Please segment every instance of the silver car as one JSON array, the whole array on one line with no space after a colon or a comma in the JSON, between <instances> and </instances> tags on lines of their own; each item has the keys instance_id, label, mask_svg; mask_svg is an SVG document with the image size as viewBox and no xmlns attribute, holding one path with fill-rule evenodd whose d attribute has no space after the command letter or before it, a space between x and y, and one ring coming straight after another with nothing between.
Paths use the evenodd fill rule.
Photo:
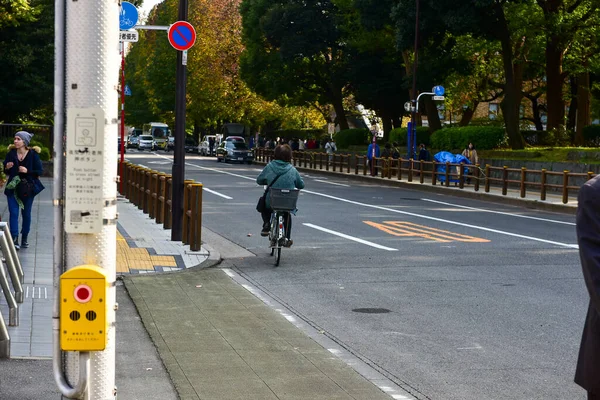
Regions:
<instances>
[{"instance_id":1,"label":"silver car","mask_svg":"<svg viewBox=\"0 0 600 400\"><path fill-rule=\"evenodd\" d=\"M150 135L142 135L140 136L139 137L138 144L138 148L139 150L143 150L148 149L146 150L151 150L153 149L154 141L153 137Z\"/></svg>"}]
</instances>

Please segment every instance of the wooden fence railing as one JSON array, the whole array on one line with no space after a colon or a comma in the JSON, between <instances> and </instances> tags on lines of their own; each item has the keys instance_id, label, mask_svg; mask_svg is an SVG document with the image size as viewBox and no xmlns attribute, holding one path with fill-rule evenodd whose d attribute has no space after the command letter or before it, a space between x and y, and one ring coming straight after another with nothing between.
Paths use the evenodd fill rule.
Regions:
<instances>
[{"instance_id":1,"label":"wooden fence railing","mask_svg":"<svg viewBox=\"0 0 600 400\"><path fill-rule=\"evenodd\" d=\"M163 173L126 162L118 170L124 172L120 179L123 183L123 195L141 210L147 214L159 224L163 224L164 229L172 229L172 175ZM184 183L182 234L182 243L188 245L192 251L199 251L201 247L202 201L203 185L187 179Z\"/></svg>"},{"instance_id":2,"label":"wooden fence railing","mask_svg":"<svg viewBox=\"0 0 600 400\"><path fill-rule=\"evenodd\" d=\"M485 192L489 192L492 185L500 187L503 195L507 195L509 188L519 189L520 198L525 198L528 190L534 189L539 192L540 200L545 201L549 189L560 193L564 204L568 203L570 193L577 192L581 186L571 183L576 179L580 181L588 180L595 176L594 172L582 173L574 173L567 171L558 172L543 170L529 170L524 167L520 169L504 167L498 167L463 164L441 163L434 161L420 161L408 159L376 158L371 166L366 156L353 154L336 154L330 155L320 152L296 151L293 156L292 165L305 168L358 175L371 175L386 179L406 180L412 182L417 179L422 184L426 182L448 186L452 183L461 189L465 189L465 184L472 184L474 191L479 191L482 184ZM273 159L273 150L259 148L254 150L256 161L267 163ZM561 183L548 183L550 177ZM534 177L539 179L527 180Z\"/></svg>"}]
</instances>

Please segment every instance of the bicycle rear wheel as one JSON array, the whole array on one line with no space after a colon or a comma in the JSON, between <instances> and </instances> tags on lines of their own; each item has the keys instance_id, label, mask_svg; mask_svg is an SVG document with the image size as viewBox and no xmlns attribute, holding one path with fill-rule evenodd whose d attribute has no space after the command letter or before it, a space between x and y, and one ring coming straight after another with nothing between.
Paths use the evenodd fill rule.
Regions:
<instances>
[{"instance_id":1,"label":"bicycle rear wheel","mask_svg":"<svg viewBox=\"0 0 600 400\"><path fill-rule=\"evenodd\" d=\"M276 251L275 266L279 266L280 259L281 255L281 247L278 247L276 250L275 248L271 251Z\"/></svg>"}]
</instances>

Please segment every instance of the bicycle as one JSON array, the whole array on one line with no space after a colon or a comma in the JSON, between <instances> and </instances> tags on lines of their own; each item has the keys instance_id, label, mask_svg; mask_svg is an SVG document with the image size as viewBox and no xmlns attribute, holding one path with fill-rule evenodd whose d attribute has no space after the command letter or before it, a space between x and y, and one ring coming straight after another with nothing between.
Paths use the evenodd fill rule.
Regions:
<instances>
[{"instance_id":1,"label":"bicycle","mask_svg":"<svg viewBox=\"0 0 600 400\"><path fill-rule=\"evenodd\" d=\"M286 228L291 220L291 211L295 211L299 193L299 189L280 189L270 188L269 191L270 204L272 211L270 223L269 237L271 252L271 256L275 255L275 266L279 266L280 261L282 247L285 247L288 240L286 233ZM284 218L288 218L288 224L284 223Z\"/></svg>"}]
</instances>

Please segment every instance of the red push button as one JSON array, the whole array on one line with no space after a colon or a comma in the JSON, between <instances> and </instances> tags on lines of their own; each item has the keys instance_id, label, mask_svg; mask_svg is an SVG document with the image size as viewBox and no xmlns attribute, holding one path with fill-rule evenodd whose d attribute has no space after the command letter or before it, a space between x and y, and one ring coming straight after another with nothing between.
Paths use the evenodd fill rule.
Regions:
<instances>
[{"instance_id":1,"label":"red push button","mask_svg":"<svg viewBox=\"0 0 600 400\"><path fill-rule=\"evenodd\" d=\"M81 303L86 303L91 300L92 296L92 291L90 287L86 285L80 285L75 288L74 294L75 300Z\"/></svg>"}]
</instances>

